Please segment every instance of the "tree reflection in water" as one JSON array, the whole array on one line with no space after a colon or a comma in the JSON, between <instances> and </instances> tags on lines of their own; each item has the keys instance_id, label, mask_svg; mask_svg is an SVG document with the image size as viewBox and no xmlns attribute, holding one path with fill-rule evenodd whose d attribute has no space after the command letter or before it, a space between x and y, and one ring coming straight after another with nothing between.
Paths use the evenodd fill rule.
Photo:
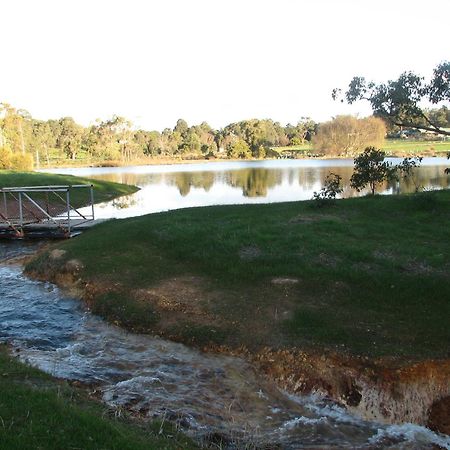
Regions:
<instances>
[{"instance_id":1,"label":"tree reflection in water","mask_svg":"<svg viewBox=\"0 0 450 450\"><path fill-rule=\"evenodd\" d=\"M166 183L169 185L175 185L178 189L181 196L185 197L190 193L191 187L197 188L201 188L208 192L214 184L215 180L215 172L177 172L169 174L166 174Z\"/></svg>"},{"instance_id":2,"label":"tree reflection in water","mask_svg":"<svg viewBox=\"0 0 450 450\"><path fill-rule=\"evenodd\" d=\"M134 195L127 195L114 199L112 202L112 204L115 208L120 209L126 209L137 205L137 201Z\"/></svg>"},{"instance_id":3,"label":"tree reflection in water","mask_svg":"<svg viewBox=\"0 0 450 450\"><path fill-rule=\"evenodd\" d=\"M350 188L349 181L353 171L353 160L278 160L270 161L227 162L149 166L72 169L63 170L59 172L136 185L142 189L132 196L121 198L98 209L98 215L102 217L125 217L179 208L225 204L256 203L307 200L312 198L314 191L320 191L328 174L332 172L342 177L342 186L344 190L340 197L353 197L367 194L366 190L359 193ZM421 166L414 175L414 179L402 179L379 186L377 193L383 194L414 193L418 185L421 190L446 188L450 187L450 177L443 172L449 161L444 158L425 158ZM401 159L391 161L400 164Z\"/></svg>"}]
</instances>

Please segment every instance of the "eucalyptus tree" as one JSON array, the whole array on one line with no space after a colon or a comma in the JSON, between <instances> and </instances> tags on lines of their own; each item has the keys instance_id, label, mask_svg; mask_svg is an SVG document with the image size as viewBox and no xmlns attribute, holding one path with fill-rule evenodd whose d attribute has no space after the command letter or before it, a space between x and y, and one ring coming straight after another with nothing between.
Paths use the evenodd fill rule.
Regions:
<instances>
[{"instance_id":1,"label":"eucalyptus tree","mask_svg":"<svg viewBox=\"0 0 450 450\"><path fill-rule=\"evenodd\" d=\"M26 151L27 144L30 138L31 130L31 115L25 110L17 109L6 103L0 103L0 128L2 131L2 138L13 153L20 153L24 154Z\"/></svg>"},{"instance_id":2,"label":"eucalyptus tree","mask_svg":"<svg viewBox=\"0 0 450 450\"><path fill-rule=\"evenodd\" d=\"M48 166L50 163L49 150L55 143L54 137L50 126L48 122L46 121L33 120L31 128L31 138L29 144L30 152L34 154L36 167L40 166L41 157L44 156Z\"/></svg>"},{"instance_id":3,"label":"eucalyptus tree","mask_svg":"<svg viewBox=\"0 0 450 450\"><path fill-rule=\"evenodd\" d=\"M448 105L450 101L450 62L445 61L435 67L432 77L428 81L423 77L410 71L402 73L397 80L390 80L385 83L376 83L372 81L367 81L364 77L358 76L351 80L344 94L341 89L334 89L332 95L334 99L340 98L350 104L360 100L368 101L375 115L398 127L411 128L443 135L450 136L450 130L445 129L439 121L427 110L426 105Z\"/></svg>"},{"instance_id":4,"label":"eucalyptus tree","mask_svg":"<svg viewBox=\"0 0 450 450\"><path fill-rule=\"evenodd\" d=\"M189 127L187 123L184 119L178 119L178 120L173 130L173 131L178 133L184 138L186 135L189 129Z\"/></svg>"},{"instance_id":5,"label":"eucalyptus tree","mask_svg":"<svg viewBox=\"0 0 450 450\"><path fill-rule=\"evenodd\" d=\"M56 147L64 152L69 159L75 160L81 146L84 131L83 127L79 125L75 122L73 118L69 117L64 117L59 120L59 135L56 141Z\"/></svg>"}]
</instances>

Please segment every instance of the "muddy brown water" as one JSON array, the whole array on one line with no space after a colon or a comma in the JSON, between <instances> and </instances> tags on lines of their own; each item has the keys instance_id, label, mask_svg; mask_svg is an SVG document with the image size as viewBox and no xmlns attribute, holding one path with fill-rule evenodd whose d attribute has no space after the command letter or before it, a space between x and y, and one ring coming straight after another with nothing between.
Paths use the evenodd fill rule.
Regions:
<instances>
[{"instance_id":1,"label":"muddy brown water","mask_svg":"<svg viewBox=\"0 0 450 450\"><path fill-rule=\"evenodd\" d=\"M35 245L24 242L1 242L0 247L0 341L9 343L13 352L21 360L58 377L97 385L103 399L111 408L125 408L146 417L166 420L174 423L200 443L207 444L211 436L223 437L223 448L276 448L289 449L312 448L365 448L425 449L437 445L450 450L450 438L433 432L425 427L411 424L387 425L365 421L348 413L345 409L319 396L294 396L280 390L272 383L262 377L244 360L229 356L205 354L180 344L144 335L133 334L111 325L88 312L80 301L69 297L53 284L31 280L24 276L22 269L14 260L35 251Z\"/></svg>"}]
</instances>

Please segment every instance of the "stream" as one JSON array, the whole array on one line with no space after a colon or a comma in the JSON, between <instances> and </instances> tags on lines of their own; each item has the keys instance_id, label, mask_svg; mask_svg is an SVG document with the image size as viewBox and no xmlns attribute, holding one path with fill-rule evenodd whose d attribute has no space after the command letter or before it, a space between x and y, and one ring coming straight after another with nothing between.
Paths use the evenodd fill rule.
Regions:
<instances>
[{"instance_id":1,"label":"stream","mask_svg":"<svg viewBox=\"0 0 450 450\"><path fill-rule=\"evenodd\" d=\"M37 367L57 377L95 385L104 401L112 408L124 408L145 417L170 421L199 442L206 443L214 436L223 436L227 449L250 448L299 449L303 448L420 449L432 448L433 444L450 449L450 438L413 424L387 425L365 421L350 415L341 407L319 396L291 396L257 374L249 364L240 358L202 353L186 346L150 336L129 333L104 321L88 312L81 301L69 297L53 284L28 279L14 259L35 252L37 243L18 242L1 242L0 247L0 342L9 344L13 353L22 361Z\"/></svg>"}]
</instances>

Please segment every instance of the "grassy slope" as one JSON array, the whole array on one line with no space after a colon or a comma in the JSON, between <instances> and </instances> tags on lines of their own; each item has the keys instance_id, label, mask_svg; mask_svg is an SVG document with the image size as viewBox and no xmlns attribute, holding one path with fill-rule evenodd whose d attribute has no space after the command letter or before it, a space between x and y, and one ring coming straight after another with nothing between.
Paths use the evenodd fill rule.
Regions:
<instances>
[{"instance_id":1,"label":"grassy slope","mask_svg":"<svg viewBox=\"0 0 450 450\"><path fill-rule=\"evenodd\" d=\"M100 449L135 450L196 448L187 439L172 432L172 437L165 436L168 432L159 433L159 425L152 430L150 426L132 424L124 418L120 419L116 418L97 402L89 399L84 391L70 387L66 383L57 381L37 370L21 364L7 355L4 347L0 347L0 448L9 450L40 449Z\"/></svg>"},{"instance_id":2,"label":"grassy slope","mask_svg":"<svg viewBox=\"0 0 450 450\"><path fill-rule=\"evenodd\" d=\"M78 238L57 245L68 251L66 258L78 258L84 266L82 277L95 285L108 286L106 294L97 296L93 304L94 311L138 331L157 331L201 344L209 341L236 346L242 344L255 348L265 345L281 348L290 346L343 349L355 354L374 356L397 356L416 359L447 356L450 347L449 306L450 292L449 263L450 247L450 190L416 195L350 199L338 201L334 207L317 209L309 202L194 208L104 223ZM203 313L215 319L197 321L187 314L169 325L165 318L172 313L156 308L152 300L142 300L142 290L160 285L163 280L178 280L187 275L198 277L193 283L200 294L191 296ZM272 283L277 276L297 279L297 283ZM47 257L43 256L32 264L32 269L46 264Z\"/></svg>"},{"instance_id":3,"label":"grassy slope","mask_svg":"<svg viewBox=\"0 0 450 450\"><path fill-rule=\"evenodd\" d=\"M63 175L32 172L21 172L0 170L0 188L6 187L21 186L52 185L63 185L90 184L94 184L94 192L95 202L101 202L109 200L119 196L132 194L139 189L134 186L105 181L100 181L68 175ZM89 200L88 192L83 190L74 190L71 194L72 205L79 206Z\"/></svg>"}]
</instances>

